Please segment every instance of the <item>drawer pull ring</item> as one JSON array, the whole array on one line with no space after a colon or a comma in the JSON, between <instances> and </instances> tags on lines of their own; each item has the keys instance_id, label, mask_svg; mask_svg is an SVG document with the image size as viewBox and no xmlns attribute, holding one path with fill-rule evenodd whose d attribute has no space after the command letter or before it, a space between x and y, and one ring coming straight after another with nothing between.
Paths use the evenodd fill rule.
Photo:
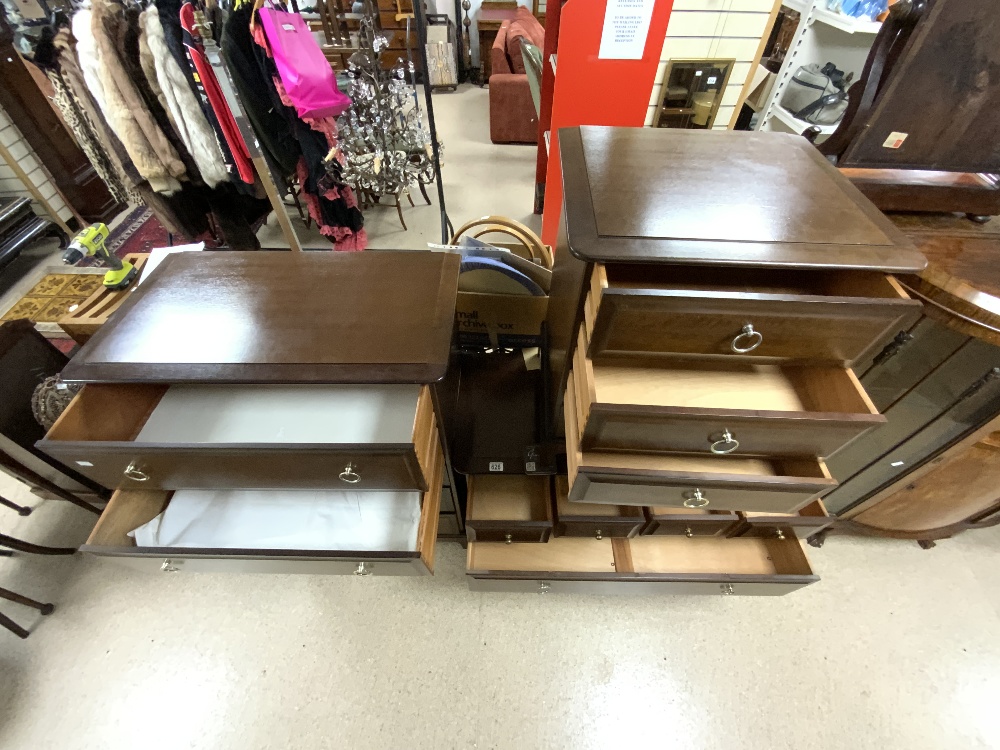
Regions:
<instances>
[{"instance_id":1,"label":"drawer pull ring","mask_svg":"<svg viewBox=\"0 0 1000 750\"><path fill-rule=\"evenodd\" d=\"M686 498L683 503L683 506L689 508L702 508L709 505L709 499L705 497L700 489L695 489L692 491L685 492L683 496Z\"/></svg>"},{"instance_id":2,"label":"drawer pull ring","mask_svg":"<svg viewBox=\"0 0 1000 750\"><path fill-rule=\"evenodd\" d=\"M162 564L160 569L161 571L171 573L178 572L179 568L173 564L171 560L165 559Z\"/></svg>"},{"instance_id":3,"label":"drawer pull ring","mask_svg":"<svg viewBox=\"0 0 1000 750\"><path fill-rule=\"evenodd\" d=\"M752 324L748 323L743 326L742 331L731 341L731 348L734 353L742 354L751 352L758 348L763 342L763 336L760 332L755 330ZM744 346L740 345L743 338L748 345Z\"/></svg>"},{"instance_id":4,"label":"drawer pull ring","mask_svg":"<svg viewBox=\"0 0 1000 750\"><path fill-rule=\"evenodd\" d=\"M539 593L544 594L548 593L550 589L550 584L545 582L539 582Z\"/></svg>"},{"instance_id":5,"label":"drawer pull ring","mask_svg":"<svg viewBox=\"0 0 1000 750\"><path fill-rule=\"evenodd\" d=\"M732 584L721 584L720 588L723 595L734 595L734 588Z\"/></svg>"},{"instance_id":6,"label":"drawer pull ring","mask_svg":"<svg viewBox=\"0 0 1000 750\"><path fill-rule=\"evenodd\" d=\"M126 477L132 480L140 482L146 481L150 478L148 474L140 470L133 461L123 472Z\"/></svg>"},{"instance_id":7,"label":"drawer pull ring","mask_svg":"<svg viewBox=\"0 0 1000 750\"><path fill-rule=\"evenodd\" d=\"M505 543L508 544L512 544L512 534L506 534L505 537Z\"/></svg>"},{"instance_id":8,"label":"drawer pull ring","mask_svg":"<svg viewBox=\"0 0 1000 750\"><path fill-rule=\"evenodd\" d=\"M785 535L783 530L784 529L778 528L776 534L776 538L779 540L783 540L785 539Z\"/></svg>"},{"instance_id":9,"label":"drawer pull ring","mask_svg":"<svg viewBox=\"0 0 1000 750\"><path fill-rule=\"evenodd\" d=\"M727 428L722 433L720 438L711 443L710 450L713 454L722 455L731 453L738 449L740 444L738 440L736 440Z\"/></svg>"},{"instance_id":10,"label":"drawer pull ring","mask_svg":"<svg viewBox=\"0 0 1000 750\"><path fill-rule=\"evenodd\" d=\"M358 576L368 576L372 574L371 569L367 567L365 562L359 562L356 569L355 568L354 574Z\"/></svg>"},{"instance_id":11,"label":"drawer pull ring","mask_svg":"<svg viewBox=\"0 0 1000 750\"><path fill-rule=\"evenodd\" d=\"M339 475L339 478L343 481L351 484L358 483L361 479L360 474L355 470L356 468L353 463L349 463Z\"/></svg>"},{"instance_id":12,"label":"drawer pull ring","mask_svg":"<svg viewBox=\"0 0 1000 750\"><path fill-rule=\"evenodd\" d=\"M694 534L693 529L692 531L691 527L686 527L685 532L685 536L689 538L693 538Z\"/></svg>"},{"instance_id":13,"label":"drawer pull ring","mask_svg":"<svg viewBox=\"0 0 1000 750\"><path fill-rule=\"evenodd\" d=\"M603 539L602 530L597 528L596 533L596 538L597 540L601 540Z\"/></svg>"}]
</instances>

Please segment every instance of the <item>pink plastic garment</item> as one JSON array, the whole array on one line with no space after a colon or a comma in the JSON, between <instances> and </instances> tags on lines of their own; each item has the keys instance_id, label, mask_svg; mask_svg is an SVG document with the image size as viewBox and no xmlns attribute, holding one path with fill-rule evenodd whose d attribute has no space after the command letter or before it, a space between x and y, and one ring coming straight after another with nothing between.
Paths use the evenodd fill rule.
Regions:
<instances>
[{"instance_id":1,"label":"pink plastic garment","mask_svg":"<svg viewBox=\"0 0 1000 750\"><path fill-rule=\"evenodd\" d=\"M350 107L351 99L337 88L333 71L303 18L295 13L289 13L263 6L259 11L259 18L268 42L269 48L285 90L299 116L303 118L337 117Z\"/></svg>"}]
</instances>

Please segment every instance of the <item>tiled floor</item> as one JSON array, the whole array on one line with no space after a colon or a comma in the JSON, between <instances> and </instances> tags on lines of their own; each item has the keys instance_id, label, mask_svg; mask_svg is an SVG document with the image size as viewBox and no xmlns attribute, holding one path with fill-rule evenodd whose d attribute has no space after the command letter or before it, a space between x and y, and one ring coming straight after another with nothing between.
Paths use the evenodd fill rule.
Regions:
<instances>
[{"instance_id":1,"label":"tiled floor","mask_svg":"<svg viewBox=\"0 0 1000 750\"><path fill-rule=\"evenodd\" d=\"M464 553L457 544L439 545L435 576L417 579L141 574L92 558L0 557L0 585L58 604L47 619L11 603L0 608L35 630L26 642L0 631L0 749L5 750L257 750L475 748L666 748L736 750L965 750L1000 747L1000 528L945 541L925 552L914 543L835 537L810 554L821 582L785 598L613 598L470 593L464 581ZM454 222L493 211L524 218L530 209L533 158L529 149L489 147L485 142L485 91L438 95L448 160L445 177ZM0 475L0 494L39 506L27 519L0 508L0 530L37 542L74 545L85 540L93 519L75 507L34 498ZM410 209L411 231L375 238L414 246L437 232L431 209ZM394 210L369 225L390 228Z\"/></svg>"}]
</instances>

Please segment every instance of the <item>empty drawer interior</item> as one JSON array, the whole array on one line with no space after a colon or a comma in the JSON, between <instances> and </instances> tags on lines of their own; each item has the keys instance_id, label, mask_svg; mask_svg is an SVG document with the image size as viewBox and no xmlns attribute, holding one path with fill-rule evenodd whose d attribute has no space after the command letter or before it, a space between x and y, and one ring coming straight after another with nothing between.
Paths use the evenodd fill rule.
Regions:
<instances>
[{"instance_id":1,"label":"empty drawer interior","mask_svg":"<svg viewBox=\"0 0 1000 750\"><path fill-rule=\"evenodd\" d=\"M437 524L432 493L406 492L270 491L224 490L181 490L174 492L121 490L115 493L87 541L87 552L141 553L146 550L175 550L178 555L210 550L223 554L227 551L304 551L418 552L425 543L428 523Z\"/></svg>"},{"instance_id":2,"label":"empty drawer interior","mask_svg":"<svg viewBox=\"0 0 1000 750\"><path fill-rule=\"evenodd\" d=\"M602 539L559 537L542 544L519 543L511 544L491 542L473 542L468 545L467 558L467 567L470 572L479 571L539 572L594 573L609 574L615 572L615 556L612 540Z\"/></svg>"},{"instance_id":3,"label":"empty drawer interior","mask_svg":"<svg viewBox=\"0 0 1000 750\"><path fill-rule=\"evenodd\" d=\"M551 520L550 478L539 476L504 475L500 476L478 475L469 477L467 523L486 522L543 522Z\"/></svg>"},{"instance_id":4,"label":"empty drawer interior","mask_svg":"<svg viewBox=\"0 0 1000 750\"><path fill-rule=\"evenodd\" d=\"M590 520L606 519L610 522L614 521L631 522L639 523L645 520L642 508L637 506L615 505L608 505L592 503L578 503L570 502L568 497L569 491L568 477L560 475L556 477L556 503L557 517L569 521L579 518Z\"/></svg>"},{"instance_id":5,"label":"empty drawer interior","mask_svg":"<svg viewBox=\"0 0 1000 750\"><path fill-rule=\"evenodd\" d=\"M785 367L731 363L704 365L693 363L672 363L668 366L616 366L588 363L583 371L588 377L587 386L594 403L667 407L786 412L845 413L871 415L878 414L852 371L837 368Z\"/></svg>"},{"instance_id":6,"label":"empty drawer interior","mask_svg":"<svg viewBox=\"0 0 1000 750\"><path fill-rule=\"evenodd\" d=\"M680 266L615 264L614 266L595 266L595 288L623 289L677 290L750 294L763 294L860 298L907 299L907 295L894 279L881 273L856 271L822 272L773 269L725 268L714 267L710 269Z\"/></svg>"},{"instance_id":7,"label":"empty drawer interior","mask_svg":"<svg viewBox=\"0 0 1000 750\"><path fill-rule=\"evenodd\" d=\"M413 444L417 428L431 430L432 405L428 392L419 385L174 385L86 384L49 432L46 439L57 441L95 441L170 444L252 444L256 443L333 444Z\"/></svg>"},{"instance_id":8,"label":"empty drawer interior","mask_svg":"<svg viewBox=\"0 0 1000 750\"><path fill-rule=\"evenodd\" d=\"M715 574L771 576L776 575L812 575L812 569L799 541L792 533L787 539L697 537L645 536L628 541L633 571L639 574Z\"/></svg>"}]
</instances>

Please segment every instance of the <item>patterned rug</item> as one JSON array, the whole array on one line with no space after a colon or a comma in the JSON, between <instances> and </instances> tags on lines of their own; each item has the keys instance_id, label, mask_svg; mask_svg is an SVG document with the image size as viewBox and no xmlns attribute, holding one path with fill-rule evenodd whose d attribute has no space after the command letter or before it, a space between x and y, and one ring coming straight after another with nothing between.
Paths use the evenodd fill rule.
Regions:
<instances>
[{"instance_id":1,"label":"patterned rug","mask_svg":"<svg viewBox=\"0 0 1000 750\"><path fill-rule=\"evenodd\" d=\"M26 318L35 323L55 323L70 311L70 308L83 302L100 287L103 281L103 276L99 274L57 274L45 275L39 282L8 311L0 319L11 320Z\"/></svg>"}]
</instances>

